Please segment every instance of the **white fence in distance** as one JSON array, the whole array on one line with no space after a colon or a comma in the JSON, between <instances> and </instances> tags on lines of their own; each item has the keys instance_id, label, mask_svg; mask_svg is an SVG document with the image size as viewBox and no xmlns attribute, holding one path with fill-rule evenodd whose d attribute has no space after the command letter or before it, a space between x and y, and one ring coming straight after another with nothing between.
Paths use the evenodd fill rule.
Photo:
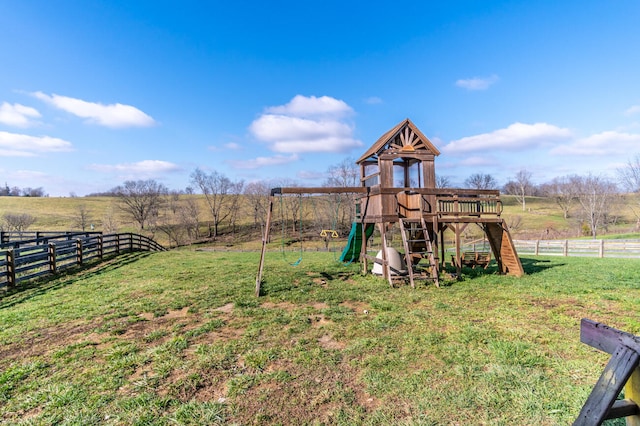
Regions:
<instances>
[{"instance_id":1,"label":"white fence in distance","mask_svg":"<svg viewBox=\"0 0 640 426\"><path fill-rule=\"evenodd\" d=\"M535 255L568 256L597 257L603 258L607 257L614 258L640 258L640 240L610 240L606 239L586 240L578 239L580 240L513 240L514 244L519 255Z\"/></svg>"}]
</instances>

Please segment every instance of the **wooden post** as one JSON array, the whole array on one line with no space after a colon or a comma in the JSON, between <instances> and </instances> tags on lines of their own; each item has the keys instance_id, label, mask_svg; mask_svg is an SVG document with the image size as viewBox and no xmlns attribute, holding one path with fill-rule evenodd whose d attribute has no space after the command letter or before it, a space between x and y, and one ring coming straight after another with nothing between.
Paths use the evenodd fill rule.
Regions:
<instances>
[{"instance_id":1,"label":"wooden post","mask_svg":"<svg viewBox=\"0 0 640 426\"><path fill-rule=\"evenodd\" d=\"M602 258L604 257L604 239L602 239L600 240L599 251L599 257Z\"/></svg>"},{"instance_id":2,"label":"wooden post","mask_svg":"<svg viewBox=\"0 0 640 426\"><path fill-rule=\"evenodd\" d=\"M116 254L120 254L120 234L115 234L116 238L115 244L116 242L116 249L115 247Z\"/></svg>"},{"instance_id":3,"label":"wooden post","mask_svg":"<svg viewBox=\"0 0 640 426\"><path fill-rule=\"evenodd\" d=\"M382 245L382 263L383 277L387 279L391 287L393 287L393 282L391 274L389 269L389 260L387 254L386 229L386 225L384 222L380 222L379 225L381 235Z\"/></svg>"},{"instance_id":4,"label":"wooden post","mask_svg":"<svg viewBox=\"0 0 640 426\"><path fill-rule=\"evenodd\" d=\"M80 265L81 264L83 263L82 241L81 239L77 239L76 242L76 263Z\"/></svg>"},{"instance_id":5,"label":"wooden post","mask_svg":"<svg viewBox=\"0 0 640 426\"><path fill-rule=\"evenodd\" d=\"M103 238L102 234L101 234L97 236L98 246L98 255L100 259L103 259L104 250L103 247Z\"/></svg>"},{"instance_id":6,"label":"wooden post","mask_svg":"<svg viewBox=\"0 0 640 426\"><path fill-rule=\"evenodd\" d=\"M535 243L535 248L534 255L538 256L539 254L540 240L536 240Z\"/></svg>"},{"instance_id":7,"label":"wooden post","mask_svg":"<svg viewBox=\"0 0 640 426\"><path fill-rule=\"evenodd\" d=\"M586 319L582 319L581 323L580 338L582 342L612 355L605 369L590 394L573 426L584 426L601 425L604 420L623 417L627 417L627 425L640 425L640 409L637 405L640 386L639 374L640 350L640 337L614 329L603 324ZM624 386L625 392L625 400L618 401L617 398Z\"/></svg>"},{"instance_id":8,"label":"wooden post","mask_svg":"<svg viewBox=\"0 0 640 426\"><path fill-rule=\"evenodd\" d=\"M15 256L14 249L9 249L6 253L6 259L7 263L6 267L7 271L7 284L8 288L14 288L16 285L15 262Z\"/></svg>"},{"instance_id":9,"label":"wooden post","mask_svg":"<svg viewBox=\"0 0 640 426\"><path fill-rule=\"evenodd\" d=\"M564 242L563 252L563 256L568 256L568 248L569 242L570 241L566 240Z\"/></svg>"},{"instance_id":10,"label":"wooden post","mask_svg":"<svg viewBox=\"0 0 640 426\"><path fill-rule=\"evenodd\" d=\"M273 208L273 203L274 197L272 194L269 199L269 207L267 213L267 217L265 227L264 236L263 234L261 253L258 274L256 279L255 296L258 297L260 296L261 285L262 279L264 260L266 249L267 242L269 241L269 234Z\"/></svg>"},{"instance_id":11,"label":"wooden post","mask_svg":"<svg viewBox=\"0 0 640 426\"><path fill-rule=\"evenodd\" d=\"M48 256L49 272L54 275L57 271L56 262L56 248L55 244L49 242L48 247Z\"/></svg>"},{"instance_id":12,"label":"wooden post","mask_svg":"<svg viewBox=\"0 0 640 426\"><path fill-rule=\"evenodd\" d=\"M367 244L368 240L366 233L366 225L363 221L359 226L361 226L361 246L359 255L359 259L362 264L362 275L366 275L368 272Z\"/></svg>"}]
</instances>

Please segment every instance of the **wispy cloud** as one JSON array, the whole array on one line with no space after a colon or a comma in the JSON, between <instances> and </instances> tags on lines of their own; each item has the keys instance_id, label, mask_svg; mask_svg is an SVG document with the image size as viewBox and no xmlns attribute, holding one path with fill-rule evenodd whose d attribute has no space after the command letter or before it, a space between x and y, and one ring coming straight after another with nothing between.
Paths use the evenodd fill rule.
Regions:
<instances>
[{"instance_id":1,"label":"wispy cloud","mask_svg":"<svg viewBox=\"0 0 640 426\"><path fill-rule=\"evenodd\" d=\"M495 74L488 77L476 77L465 79L460 79L455 82L456 87L457 86L471 91L486 90L492 85L499 81L499 77Z\"/></svg>"},{"instance_id":2,"label":"wispy cloud","mask_svg":"<svg viewBox=\"0 0 640 426\"><path fill-rule=\"evenodd\" d=\"M92 123L111 128L142 127L149 127L157 124L153 118L134 106L117 103L107 105L54 94L48 95L41 92L33 92L33 96L55 107L87 120L87 122Z\"/></svg>"},{"instance_id":3,"label":"wispy cloud","mask_svg":"<svg viewBox=\"0 0 640 426\"><path fill-rule=\"evenodd\" d=\"M64 152L72 150L72 144L62 139L45 136L34 136L0 131L0 156L32 157L47 152Z\"/></svg>"},{"instance_id":4,"label":"wispy cloud","mask_svg":"<svg viewBox=\"0 0 640 426\"><path fill-rule=\"evenodd\" d=\"M91 170L107 173L116 173L121 176L130 177L156 177L168 173L182 171L181 167L173 163L160 160L144 160L133 163L125 163L112 165L98 164L94 164L87 166Z\"/></svg>"},{"instance_id":5,"label":"wispy cloud","mask_svg":"<svg viewBox=\"0 0 640 426\"><path fill-rule=\"evenodd\" d=\"M376 96L370 96L372 97L365 98L364 102L367 104L373 105L382 104L383 102L384 101L380 98Z\"/></svg>"},{"instance_id":6,"label":"wispy cloud","mask_svg":"<svg viewBox=\"0 0 640 426\"><path fill-rule=\"evenodd\" d=\"M630 116L640 114L640 105L634 105L625 110L624 115L626 116Z\"/></svg>"},{"instance_id":7,"label":"wispy cloud","mask_svg":"<svg viewBox=\"0 0 640 426\"><path fill-rule=\"evenodd\" d=\"M41 117L39 111L34 108L22 105L17 103L11 104L4 102L0 106L0 123L11 126L24 128L25 127L29 127L35 124L32 119Z\"/></svg>"},{"instance_id":8,"label":"wispy cloud","mask_svg":"<svg viewBox=\"0 0 640 426\"><path fill-rule=\"evenodd\" d=\"M262 167L271 166L282 165L290 163L298 160L299 158L296 154L288 156L278 155L270 157L258 157L253 159L243 160L233 160L227 162L235 168L240 169L257 169Z\"/></svg>"},{"instance_id":9,"label":"wispy cloud","mask_svg":"<svg viewBox=\"0 0 640 426\"><path fill-rule=\"evenodd\" d=\"M462 138L451 142L444 147L442 151L447 153L454 154L481 151L489 149L504 150L518 150L528 148L535 148L543 144L561 140L565 140L572 136L570 130L545 123L526 124L524 123L514 123L506 128L487 133Z\"/></svg>"},{"instance_id":10,"label":"wispy cloud","mask_svg":"<svg viewBox=\"0 0 640 426\"><path fill-rule=\"evenodd\" d=\"M314 96L308 97L298 95L285 105L266 108L265 112L250 125L250 131L258 139L268 144L272 151L287 154L293 154L307 152L347 152L353 148L362 146L362 142L353 137L353 127L345 119L354 112L344 101L325 96L318 98Z\"/></svg>"},{"instance_id":11,"label":"wispy cloud","mask_svg":"<svg viewBox=\"0 0 640 426\"><path fill-rule=\"evenodd\" d=\"M605 131L588 137L579 139L569 144L558 146L550 151L550 154L555 155L592 156L600 156L630 154L636 152L640 143L640 134L636 134L613 131Z\"/></svg>"}]
</instances>

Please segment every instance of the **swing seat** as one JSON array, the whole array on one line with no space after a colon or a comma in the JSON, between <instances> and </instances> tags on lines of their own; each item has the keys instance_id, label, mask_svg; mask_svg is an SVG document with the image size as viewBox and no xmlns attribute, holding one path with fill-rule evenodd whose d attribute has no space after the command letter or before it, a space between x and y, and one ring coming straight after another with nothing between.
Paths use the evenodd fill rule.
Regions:
<instances>
[{"instance_id":1,"label":"swing seat","mask_svg":"<svg viewBox=\"0 0 640 426\"><path fill-rule=\"evenodd\" d=\"M329 235L333 238L338 238L339 236L337 231L332 229L324 229L320 231L320 236L325 237L329 236Z\"/></svg>"}]
</instances>

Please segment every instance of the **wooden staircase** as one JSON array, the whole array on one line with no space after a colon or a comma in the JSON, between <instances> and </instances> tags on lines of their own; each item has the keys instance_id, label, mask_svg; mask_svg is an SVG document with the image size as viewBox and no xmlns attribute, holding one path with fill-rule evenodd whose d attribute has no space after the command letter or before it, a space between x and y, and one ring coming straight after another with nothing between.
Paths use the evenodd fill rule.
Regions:
<instances>
[{"instance_id":1,"label":"wooden staircase","mask_svg":"<svg viewBox=\"0 0 640 426\"><path fill-rule=\"evenodd\" d=\"M418 218L406 218L400 217L399 222L405 253L405 259L410 281L411 287L415 288L415 279L428 280L433 282L439 288L438 271L438 260L434 252L426 223L422 215ZM422 259L427 259L429 267L425 269L417 266Z\"/></svg>"}]
</instances>

